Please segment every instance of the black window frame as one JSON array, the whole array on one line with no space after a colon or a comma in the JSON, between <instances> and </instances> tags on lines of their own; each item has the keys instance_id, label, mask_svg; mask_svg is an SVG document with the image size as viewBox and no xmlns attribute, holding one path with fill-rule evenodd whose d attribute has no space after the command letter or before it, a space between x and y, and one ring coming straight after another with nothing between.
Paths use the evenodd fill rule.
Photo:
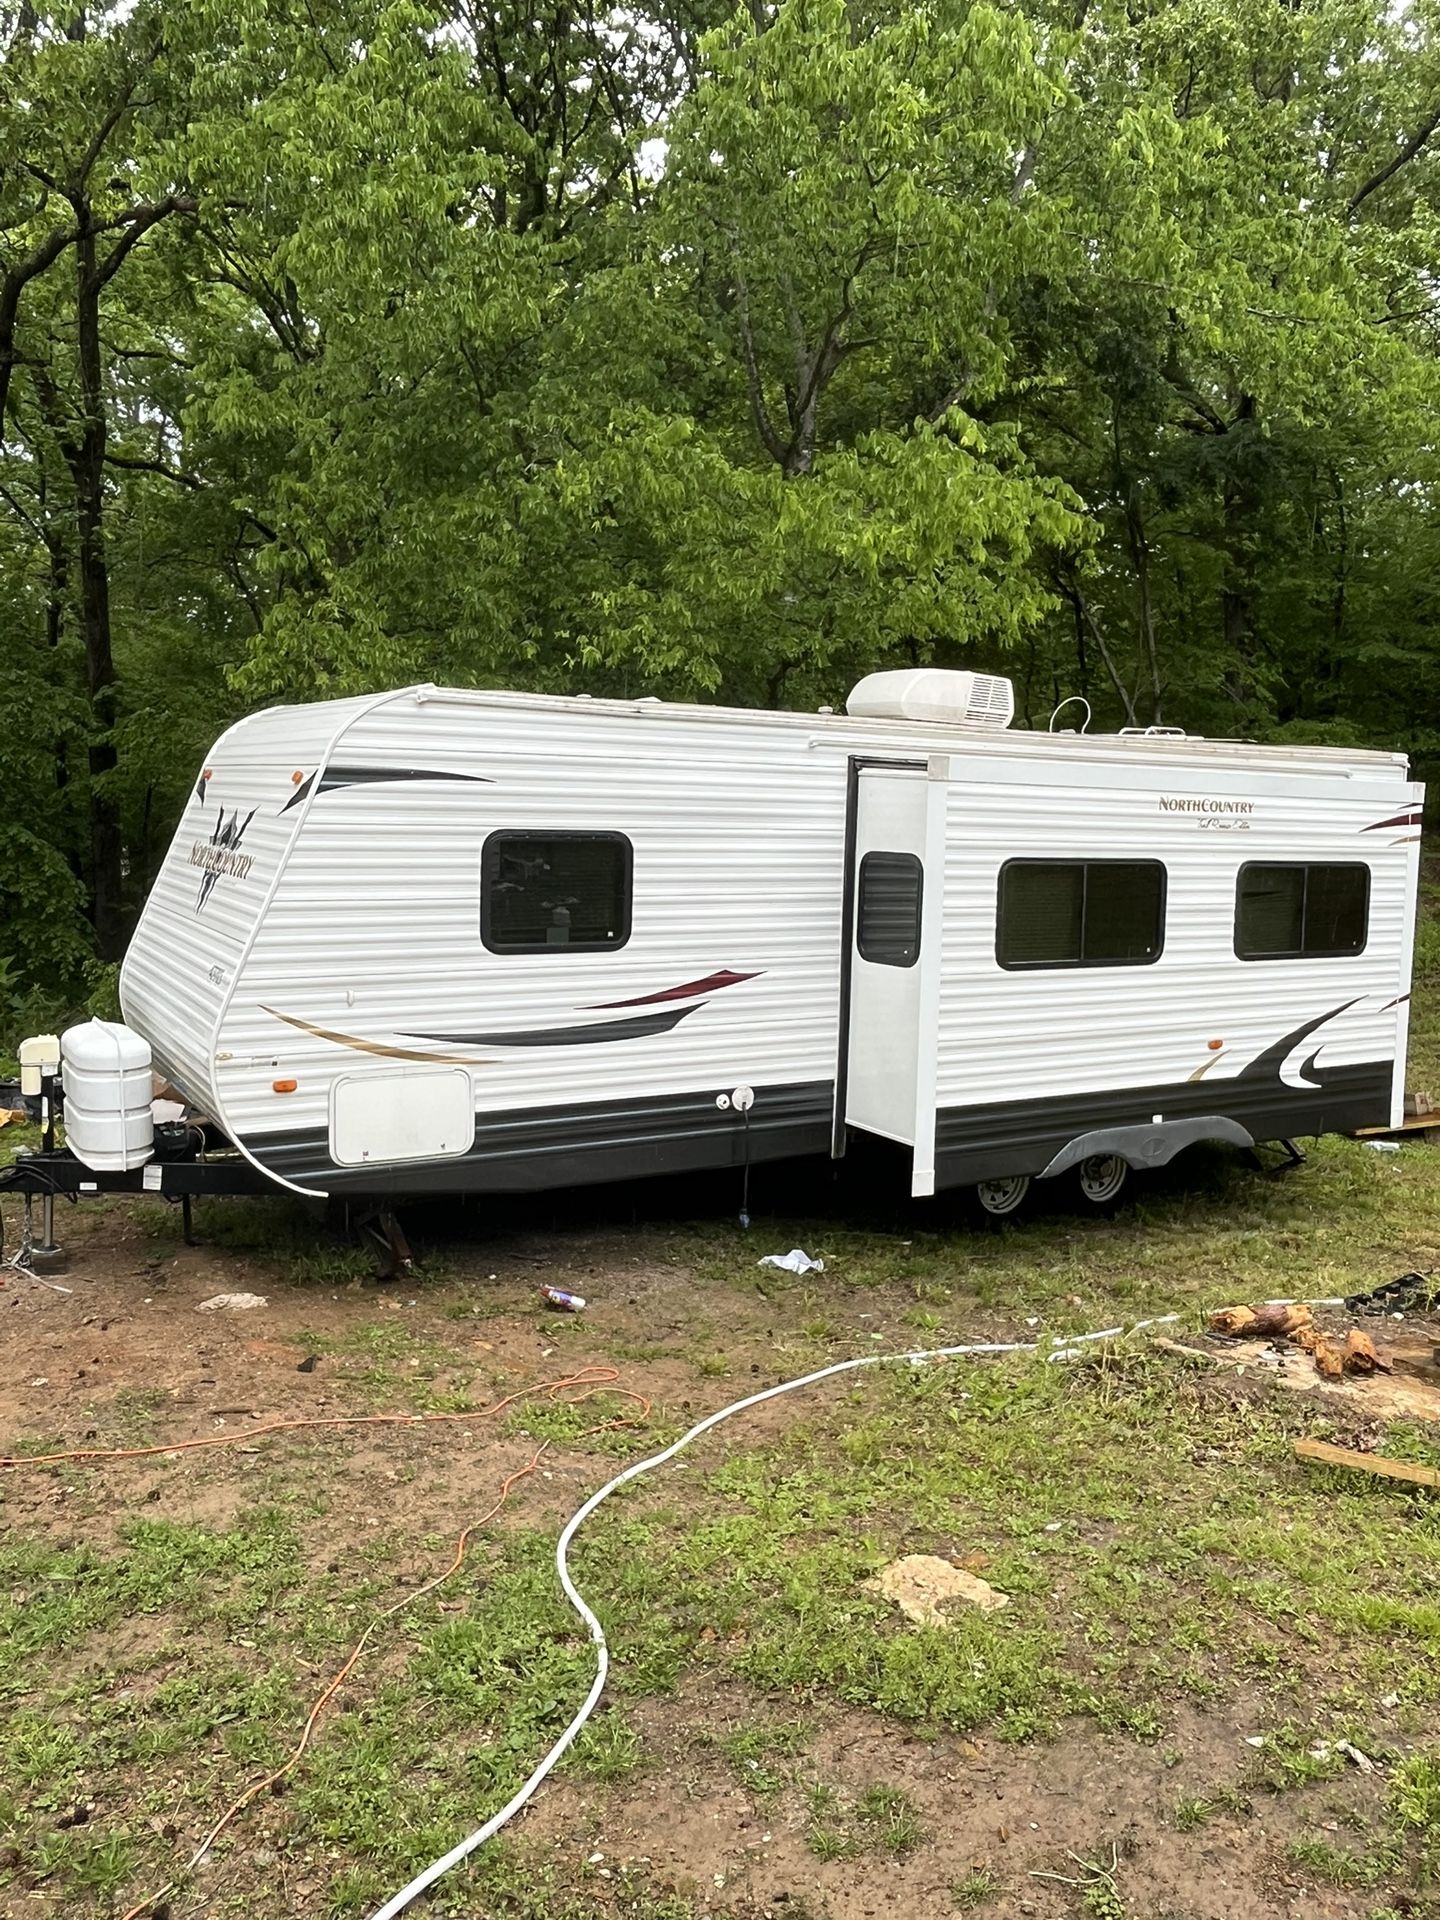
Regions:
<instances>
[{"instance_id":1,"label":"black window frame","mask_svg":"<svg viewBox=\"0 0 1440 1920\"><path fill-rule=\"evenodd\" d=\"M898 849L874 848L862 854L857 871L855 908L856 952L866 963L908 969L918 963L923 936L924 864L921 858L912 852ZM878 860L902 863L915 874L915 931L913 947L908 958L896 958L866 950L864 914L866 866Z\"/></svg>"},{"instance_id":2,"label":"black window frame","mask_svg":"<svg viewBox=\"0 0 1440 1920\"><path fill-rule=\"evenodd\" d=\"M1237 871L1235 884L1232 943L1236 957L1247 964L1273 961L1359 958L1368 950L1373 871L1369 862L1362 860L1307 860L1258 859L1243 863ZM1301 903L1301 946L1297 949L1257 951L1242 949L1240 920L1243 884L1246 874L1257 868L1297 870L1305 874ZM1358 871L1364 874L1363 909L1363 937L1359 946L1315 948L1304 945L1307 918L1310 873L1317 869Z\"/></svg>"},{"instance_id":3,"label":"black window frame","mask_svg":"<svg viewBox=\"0 0 1440 1920\"><path fill-rule=\"evenodd\" d=\"M540 954L589 954L617 952L629 942L633 929L633 896L634 850L630 837L620 831L565 829L538 827L498 828L489 833L482 844L480 863L480 933L484 948L500 957ZM508 843L560 842L618 845L622 851L621 883L623 912L619 918L619 937L601 941L589 940L554 942L545 940L497 944L494 937L491 890L497 863Z\"/></svg>"},{"instance_id":4,"label":"black window frame","mask_svg":"<svg viewBox=\"0 0 1440 1920\"><path fill-rule=\"evenodd\" d=\"M1004 971L1027 972L1124 968L1155 965L1164 954L1168 929L1168 868L1164 860L1150 859L1100 858L1096 859L1047 856L1023 856L1004 861L997 876L994 950L997 965ZM1082 882L1080 925L1081 956L1072 960L1008 960L1002 957L1001 947L1006 876L1013 868L1080 867L1085 876ZM1084 958L1089 868L1151 868L1159 873L1158 922L1158 942L1152 953L1131 958Z\"/></svg>"}]
</instances>

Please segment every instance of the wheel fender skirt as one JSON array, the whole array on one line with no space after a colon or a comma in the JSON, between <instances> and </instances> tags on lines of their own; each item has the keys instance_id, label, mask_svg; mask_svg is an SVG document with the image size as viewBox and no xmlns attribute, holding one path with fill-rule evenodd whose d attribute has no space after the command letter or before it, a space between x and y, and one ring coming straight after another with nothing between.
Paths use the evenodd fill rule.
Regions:
<instances>
[{"instance_id":1,"label":"wheel fender skirt","mask_svg":"<svg viewBox=\"0 0 1440 1920\"><path fill-rule=\"evenodd\" d=\"M1119 1155L1134 1169L1141 1170L1163 1166L1184 1149L1200 1141L1218 1141L1244 1148L1254 1147L1254 1138L1243 1125L1223 1115L1191 1117L1142 1125L1101 1128L1076 1137L1054 1155L1038 1177L1051 1178L1065 1172L1082 1161L1096 1155Z\"/></svg>"}]
</instances>

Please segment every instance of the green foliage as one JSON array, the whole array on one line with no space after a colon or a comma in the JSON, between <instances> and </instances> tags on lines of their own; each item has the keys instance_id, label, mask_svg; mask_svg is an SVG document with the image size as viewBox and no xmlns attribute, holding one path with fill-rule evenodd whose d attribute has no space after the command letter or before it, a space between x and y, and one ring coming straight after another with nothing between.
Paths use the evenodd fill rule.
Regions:
<instances>
[{"instance_id":1,"label":"green foliage","mask_svg":"<svg viewBox=\"0 0 1440 1920\"><path fill-rule=\"evenodd\" d=\"M424 679L795 704L835 703L859 674L884 664L963 661L1013 672L1032 722L1069 692L1087 695L1101 724L1162 719L1251 737L1371 742L1440 755L1440 546L1435 523L1435 8L1365 0L1052 6L1049 0L751 0L599 16L498 6L478 15L408 0L202 0L183 10L147 0L131 8L17 8L0 26L0 656L8 781L0 848L0 1023L22 1024L37 994L78 1005L94 952L114 960L210 740L246 706Z\"/></svg>"},{"instance_id":2,"label":"green foliage","mask_svg":"<svg viewBox=\"0 0 1440 1920\"><path fill-rule=\"evenodd\" d=\"M987 1868L975 1868L952 1886L952 1900L957 1910L965 1913L974 1912L998 1896L1002 1889L997 1877Z\"/></svg>"}]
</instances>

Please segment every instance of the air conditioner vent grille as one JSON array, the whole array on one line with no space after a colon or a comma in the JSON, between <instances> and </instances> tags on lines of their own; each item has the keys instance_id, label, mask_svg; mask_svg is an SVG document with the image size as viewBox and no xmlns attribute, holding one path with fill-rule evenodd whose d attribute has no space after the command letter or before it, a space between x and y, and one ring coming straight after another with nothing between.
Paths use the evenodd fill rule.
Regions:
<instances>
[{"instance_id":1,"label":"air conditioner vent grille","mask_svg":"<svg viewBox=\"0 0 1440 1920\"><path fill-rule=\"evenodd\" d=\"M972 672L930 668L900 670L871 674L858 683L847 699L847 713L856 717L897 719L934 724L1004 728L1010 725L1014 711L1013 685L1006 677Z\"/></svg>"}]
</instances>

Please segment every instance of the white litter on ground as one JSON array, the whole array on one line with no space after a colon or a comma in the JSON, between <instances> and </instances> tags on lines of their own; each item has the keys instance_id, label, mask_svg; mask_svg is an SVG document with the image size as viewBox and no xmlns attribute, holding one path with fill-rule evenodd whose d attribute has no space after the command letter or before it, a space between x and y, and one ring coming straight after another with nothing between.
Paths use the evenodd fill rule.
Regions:
<instances>
[{"instance_id":1,"label":"white litter on ground","mask_svg":"<svg viewBox=\"0 0 1440 1920\"><path fill-rule=\"evenodd\" d=\"M268 1299L257 1294L246 1292L220 1293L199 1304L196 1311L237 1311L268 1307Z\"/></svg>"},{"instance_id":2,"label":"white litter on ground","mask_svg":"<svg viewBox=\"0 0 1440 1920\"><path fill-rule=\"evenodd\" d=\"M810 1257L804 1250L797 1248L784 1255L768 1255L761 1258L756 1265L778 1268L800 1276L810 1272L824 1272L824 1260Z\"/></svg>"}]
</instances>

